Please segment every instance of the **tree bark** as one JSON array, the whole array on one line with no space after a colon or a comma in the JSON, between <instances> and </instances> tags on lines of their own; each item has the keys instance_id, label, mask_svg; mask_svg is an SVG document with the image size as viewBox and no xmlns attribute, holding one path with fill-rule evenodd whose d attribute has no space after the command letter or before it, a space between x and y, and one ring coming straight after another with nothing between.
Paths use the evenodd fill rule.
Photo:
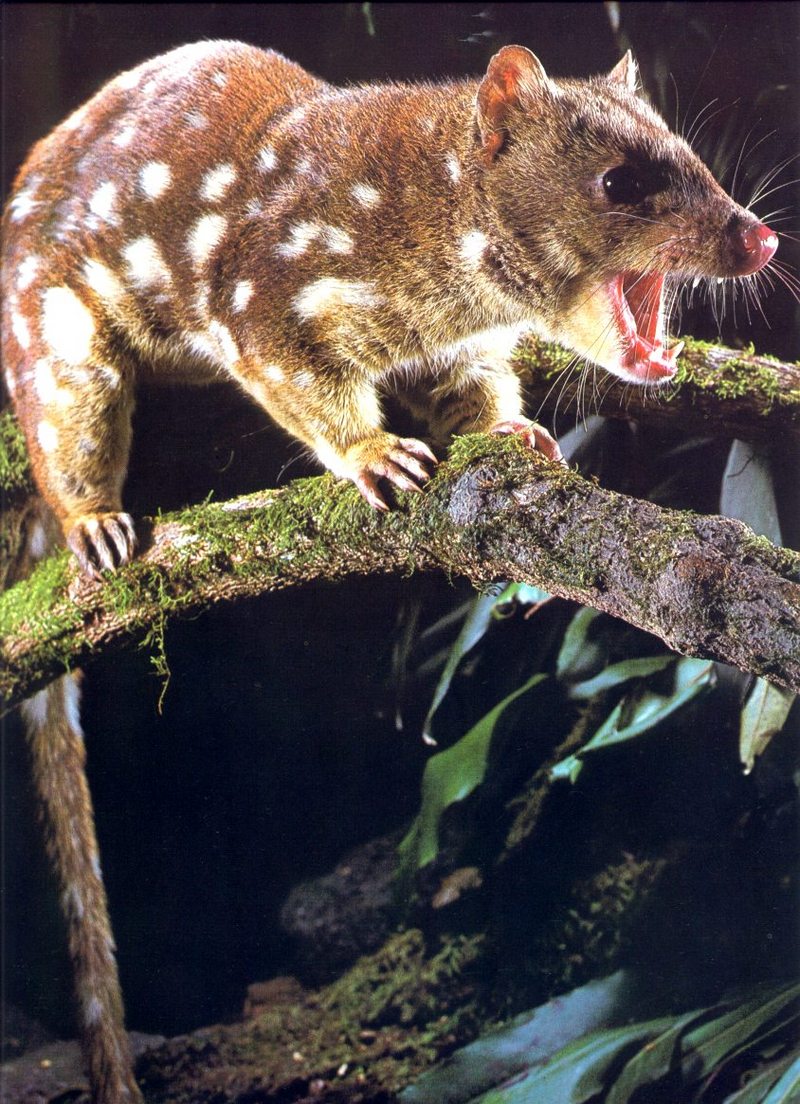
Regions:
<instances>
[{"instance_id":1,"label":"tree bark","mask_svg":"<svg viewBox=\"0 0 800 1104\"><path fill-rule=\"evenodd\" d=\"M519 346L515 359L523 379L529 408L532 412L577 409L581 416L596 413L610 417L635 419L651 425L678 426L686 434L722 435L755 441L800 440L800 363L787 363L755 354L752 349L737 350L687 339L674 381L657 389L633 387L584 362L558 346L530 337Z\"/></svg>"},{"instance_id":2,"label":"tree bark","mask_svg":"<svg viewBox=\"0 0 800 1104\"><path fill-rule=\"evenodd\" d=\"M608 491L524 448L517 440L472 436L458 440L423 495L404 495L388 515L372 511L351 487L327 475L221 504L206 504L141 526L142 553L132 565L98 583L80 578L66 553L42 563L30 578L0 597L0 691L11 706L68 668L83 665L94 654L124 640L157 641L168 616L193 614L216 604L318 580L335 580L354 575L440 570L467 577L479 589L506 578L526 582L617 616L656 635L679 652L723 661L800 691L800 554L777 548L735 520L685 514Z\"/></svg>"}]
</instances>

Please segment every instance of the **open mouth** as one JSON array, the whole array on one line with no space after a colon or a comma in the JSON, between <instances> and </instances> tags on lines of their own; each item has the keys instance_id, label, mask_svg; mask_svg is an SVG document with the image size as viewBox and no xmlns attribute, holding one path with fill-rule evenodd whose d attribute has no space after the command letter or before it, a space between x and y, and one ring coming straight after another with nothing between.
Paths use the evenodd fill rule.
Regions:
<instances>
[{"instance_id":1,"label":"open mouth","mask_svg":"<svg viewBox=\"0 0 800 1104\"><path fill-rule=\"evenodd\" d=\"M619 374L636 382L664 382L675 374L677 358L684 346L684 342L678 342L669 349L665 348L664 315L664 275L655 273L621 273L611 279L607 285L614 320L618 328L622 351L619 367Z\"/></svg>"}]
</instances>

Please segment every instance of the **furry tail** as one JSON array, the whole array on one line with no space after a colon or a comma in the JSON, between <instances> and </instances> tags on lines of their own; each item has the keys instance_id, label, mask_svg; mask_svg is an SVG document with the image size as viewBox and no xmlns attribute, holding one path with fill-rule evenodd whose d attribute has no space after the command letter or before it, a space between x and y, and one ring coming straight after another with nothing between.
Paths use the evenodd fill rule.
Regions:
<instances>
[{"instance_id":1,"label":"furry tail","mask_svg":"<svg viewBox=\"0 0 800 1104\"><path fill-rule=\"evenodd\" d=\"M48 853L60 881L61 901L66 920L80 1017L80 1034L88 1068L93 1104L140 1104L142 1098L134 1078L115 957L115 952L98 852L92 803L85 772L85 749L79 714L80 672L60 678L21 705L31 754L34 783L40 803ZM36 519L28 532L28 557L30 565L49 549L44 526Z\"/></svg>"}]
</instances>

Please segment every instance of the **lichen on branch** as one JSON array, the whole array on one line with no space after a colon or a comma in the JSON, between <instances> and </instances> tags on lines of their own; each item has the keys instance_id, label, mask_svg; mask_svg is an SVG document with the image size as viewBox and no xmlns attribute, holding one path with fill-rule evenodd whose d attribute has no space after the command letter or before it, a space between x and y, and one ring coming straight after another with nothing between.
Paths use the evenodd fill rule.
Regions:
<instances>
[{"instance_id":1,"label":"lichen on branch","mask_svg":"<svg viewBox=\"0 0 800 1104\"><path fill-rule=\"evenodd\" d=\"M457 440L423 495L401 495L388 515L371 510L351 486L326 475L220 504L208 503L140 525L142 551L134 563L98 583L80 577L64 552L40 565L31 577L0 596L0 691L12 705L68 668L86 664L91 656L123 641L140 641L154 624L173 616L195 614L216 604L320 580L338 580L349 576L437 570L466 577L478 588L502 578L525 582L616 615L660 637L679 652L728 662L792 689L800 689L800 556L756 536L742 523L724 518L694 516L610 492L526 449L518 440L475 435Z\"/></svg>"}]
</instances>

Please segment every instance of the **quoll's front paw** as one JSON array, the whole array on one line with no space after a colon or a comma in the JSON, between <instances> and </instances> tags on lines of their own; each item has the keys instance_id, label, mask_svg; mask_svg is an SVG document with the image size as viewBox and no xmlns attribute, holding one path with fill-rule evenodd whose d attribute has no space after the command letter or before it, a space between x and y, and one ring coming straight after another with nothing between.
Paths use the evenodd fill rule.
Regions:
<instances>
[{"instance_id":1,"label":"quoll's front paw","mask_svg":"<svg viewBox=\"0 0 800 1104\"><path fill-rule=\"evenodd\" d=\"M99 578L103 570L113 571L132 560L136 545L136 535L132 518L125 512L107 512L103 513L82 515L74 519L67 535L67 545L76 557L83 573L92 578Z\"/></svg>"},{"instance_id":2,"label":"quoll's front paw","mask_svg":"<svg viewBox=\"0 0 800 1104\"><path fill-rule=\"evenodd\" d=\"M544 427L525 418L497 422L489 432L497 434L516 434L531 448L540 452L550 460L566 464L557 441Z\"/></svg>"},{"instance_id":3,"label":"quoll's front paw","mask_svg":"<svg viewBox=\"0 0 800 1104\"><path fill-rule=\"evenodd\" d=\"M414 438L400 438L390 434L382 434L378 437L351 447L347 454L347 459L354 469L352 480L368 503L374 508L386 511L389 507L378 486L380 480L385 480L404 491L418 492L430 477L437 460L430 448L421 441Z\"/></svg>"}]
</instances>

